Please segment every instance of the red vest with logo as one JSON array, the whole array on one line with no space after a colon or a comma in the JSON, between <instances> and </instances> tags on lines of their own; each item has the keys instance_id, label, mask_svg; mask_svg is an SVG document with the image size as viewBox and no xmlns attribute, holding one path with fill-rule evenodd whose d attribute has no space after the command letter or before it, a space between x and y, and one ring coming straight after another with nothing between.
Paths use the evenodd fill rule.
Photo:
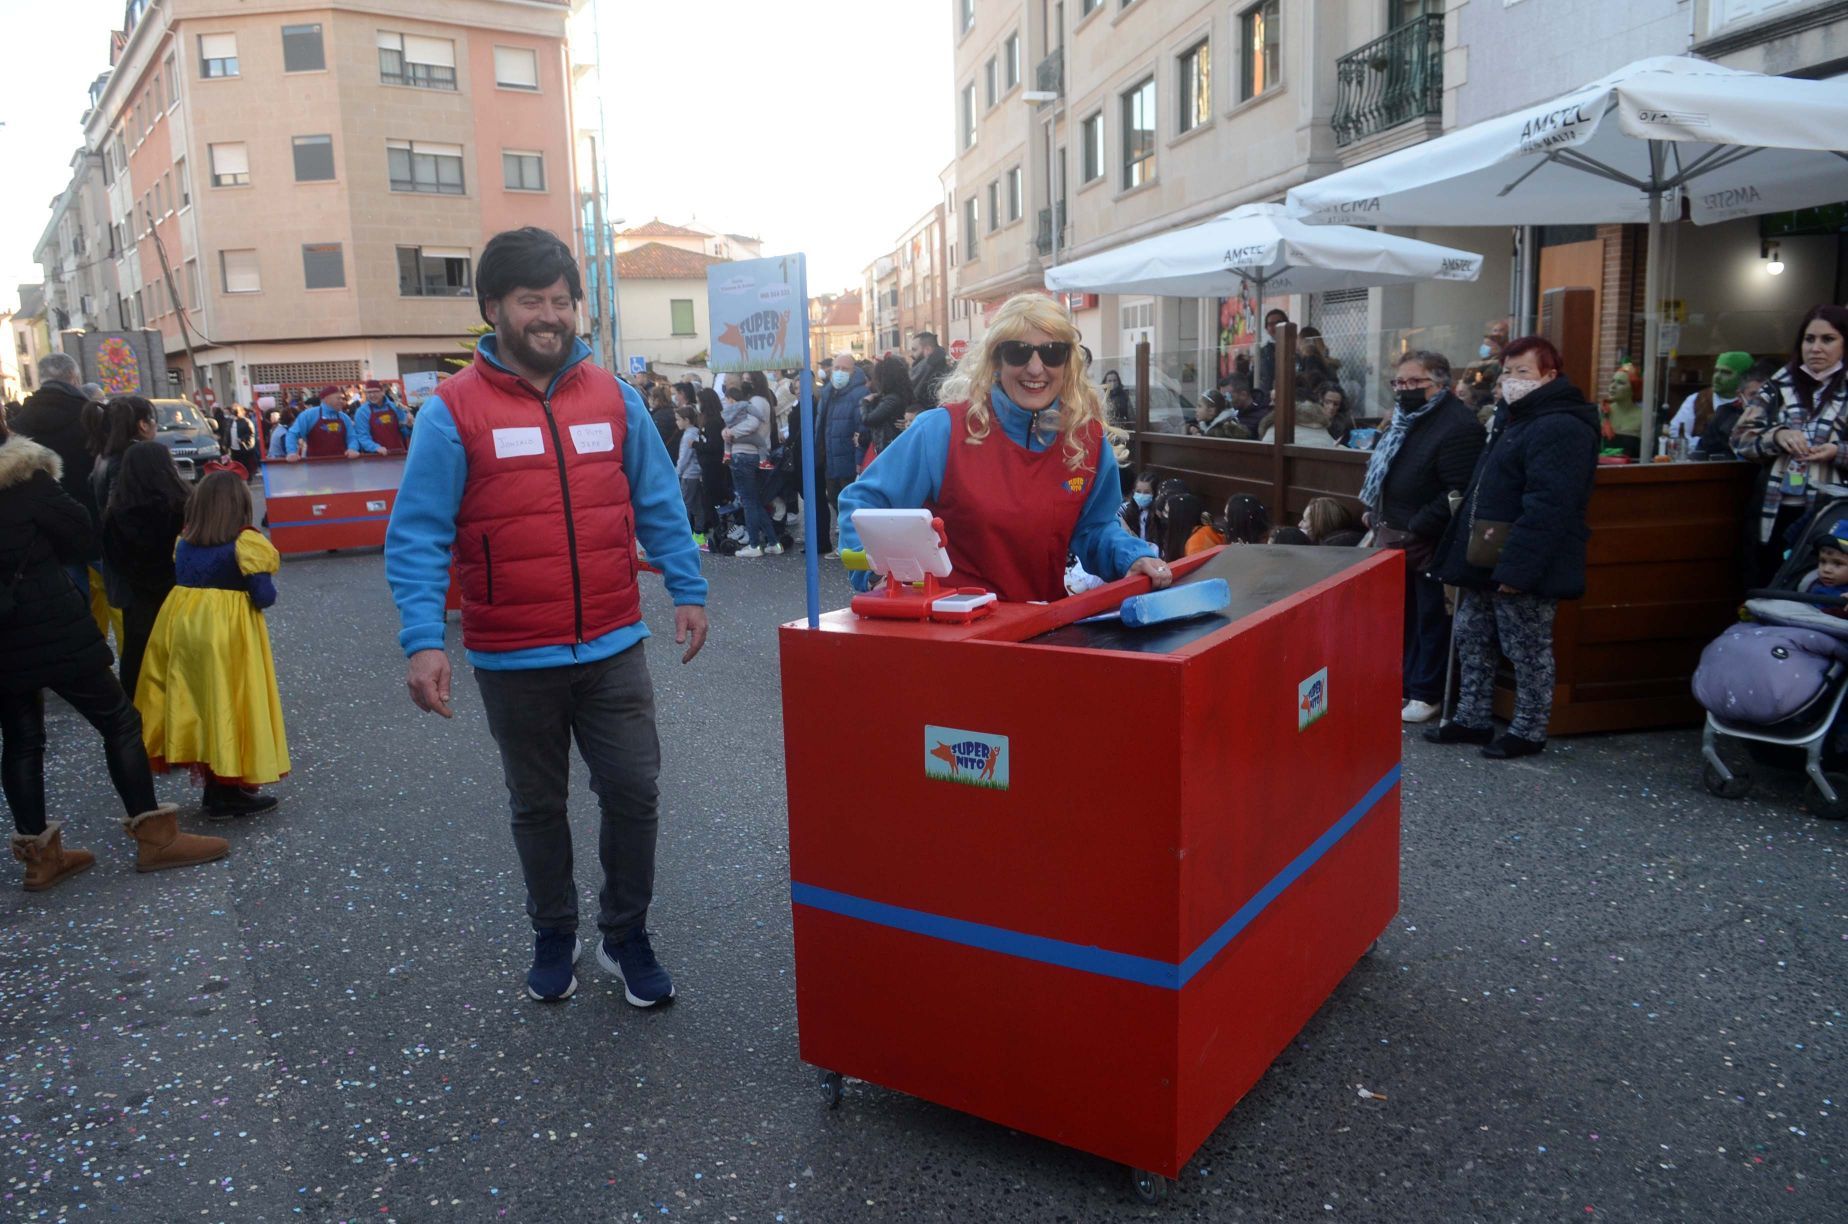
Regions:
<instances>
[{"instance_id":1,"label":"red vest with logo","mask_svg":"<svg viewBox=\"0 0 1848 1224\"><path fill-rule=\"evenodd\" d=\"M367 404L363 409L370 413L370 433L372 438L386 453L397 454L407 452L408 440L390 404L374 406Z\"/></svg>"},{"instance_id":2,"label":"red vest with logo","mask_svg":"<svg viewBox=\"0 0 1848 1224\"><path fill-rule=\"evenodd\" d=\"M498 652L589 641L641 619L630 487L621 461L628 418L621 388L612 374L583 360L556 378L549 404L526 380L497 367L478 353L472 366L444 382L441 397L455 423L466 456L467 474L454 543L461 595L464 645L471 650Z\"/></svg>"},{"instance_id":3,"label":"red vest with logo","mask_svg":"<svg viewBox=\"0 0 1848 1224\"><path fill-rule=\"evenodd\" d=\"M343 457L352 444L345 420L337 411L327 409L305 436L306 454L309 458Z\"/></svg>"},{"instance_id":4,"label":"red vest with logo","mask_svg":"<svg viewBox=\"0 0 1848 1224\"><path fill-rule=\"evenodd\" d=\"M1101 457L1102 426L1094 422L1080 435L1085 457L1078 469L1068 466L1062 436L1047 451L1031 452L1005 435L998 421L978 444L968 438L965 403L946 406L951 420L949 447L939 497L929 508L943 523L954 571L949 583L989 588L1006 602L1064 599L1066 559Z\"/></svg>"}]
</instances>

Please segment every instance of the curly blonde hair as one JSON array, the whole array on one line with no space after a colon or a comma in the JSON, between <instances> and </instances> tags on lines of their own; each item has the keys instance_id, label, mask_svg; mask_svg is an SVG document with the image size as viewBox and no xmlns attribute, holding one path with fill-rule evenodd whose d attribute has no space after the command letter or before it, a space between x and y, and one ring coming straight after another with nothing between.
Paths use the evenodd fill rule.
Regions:
<instances>
[{"instance_id":1,"label":"curly blonde hair","mask_svg":"<svg viewBox=\"0 0 1848 1224\"><path fill-rule=\"evenodd\" d=\"M1036 331L1068 344L1071 351L1064 368L1060 398L1060 427L1068 469L1080 469L1089 457L1083 438L1092 423L1102 424L1102 402L1088 376L1088 364L1078 331L1068 312L1053 299L1037 293L1021 293L1010 299L997 311L979 347L971 348L939 388L939 403L950 405L965 402L966 443L981 444L994 429L995 416L989 393L996 388L999 372L998 346L1005 341L1022 339Z\"/></svg>"}]
</instances>

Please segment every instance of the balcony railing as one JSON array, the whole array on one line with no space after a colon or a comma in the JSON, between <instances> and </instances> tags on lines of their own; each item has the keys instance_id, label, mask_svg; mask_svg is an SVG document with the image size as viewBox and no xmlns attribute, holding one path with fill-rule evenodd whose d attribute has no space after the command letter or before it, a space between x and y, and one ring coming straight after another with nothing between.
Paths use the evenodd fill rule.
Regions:
<instances>
[{"instance_id":1,"label":"balcony railing","mask_svg":"<svg viewBox=\"0 0 1848 1224\"><path fill-rule=\"evenodd\" d=\"M1444 26L1442 14L1428 14L1416 18L1337 60L1337 100L1332 122L1337 145L1342 147L1410 120L1441 114L1443 89L1442 68Z\"/></svg>"},{"instance_id":2,"label":"balcony railing","mask_svg":"<svg viewBox=\"0 0 1848 1224\"><path fill-rule=\"evenodd\" d=\"M1052 250L1053 208L1043 208L1038 211L1038 219L1035 243L1038 253L1042 256L1049 255ZM1066 213L1065 206L1062 201L1057 208L1059 230L1061 245L1065 245L1065 235Z\"/></svg>"},{"instance_id":3,"label":"balcony railing","mask_svg":"<svg viewBox=\"0 0 1848 1224\"><path fill-rule=\"evenodd\" d=\"M1040 91L1063 94L1063 47L1060 47L1040 61L1036 69L1036 89Z\"/></svg>"}]
</instances>

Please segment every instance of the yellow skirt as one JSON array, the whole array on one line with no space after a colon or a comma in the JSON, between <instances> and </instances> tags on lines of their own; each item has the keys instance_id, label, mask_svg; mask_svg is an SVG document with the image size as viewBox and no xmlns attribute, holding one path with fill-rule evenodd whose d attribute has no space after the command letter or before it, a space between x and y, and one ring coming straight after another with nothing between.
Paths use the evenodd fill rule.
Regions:
<instances>
[{"instance_id":1,"label":"yellow skirt","mask_svg":"<svg viewBox=\"0 0 1848 1224\"><path fill-rule=\"evenodd\" d=\"M290 771L280 699L266 620L242 591L177 586L168 594L152 630L134 699L142 718L144 745L156 771L190 767L208 772L219 782L252 786L276 782Z\"/></svg>"}]
</instances>

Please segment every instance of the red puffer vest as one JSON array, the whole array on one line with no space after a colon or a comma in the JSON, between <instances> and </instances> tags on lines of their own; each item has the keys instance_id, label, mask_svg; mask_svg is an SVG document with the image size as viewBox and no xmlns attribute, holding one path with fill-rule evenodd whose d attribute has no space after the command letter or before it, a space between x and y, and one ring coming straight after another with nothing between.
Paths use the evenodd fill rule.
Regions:
<instances>
[{"instance_id":1,"label":"red puffer vest","mask_svg":"<svg viewBox=\"0 0 1848 1224\"><path fill-rule=\"evenodd\" d=\"M590 641L641 618L630 486L621 462L628 418L621 386L612 375L588 361L579 361L556 378L548 401L525 380L491 363L479 351L472 366L443 383L441 397L453 417L466 457L468 474L456 525L455 549L461 590L464 645L471 650L499 652Z\"/></svg>"}]
</instances>

